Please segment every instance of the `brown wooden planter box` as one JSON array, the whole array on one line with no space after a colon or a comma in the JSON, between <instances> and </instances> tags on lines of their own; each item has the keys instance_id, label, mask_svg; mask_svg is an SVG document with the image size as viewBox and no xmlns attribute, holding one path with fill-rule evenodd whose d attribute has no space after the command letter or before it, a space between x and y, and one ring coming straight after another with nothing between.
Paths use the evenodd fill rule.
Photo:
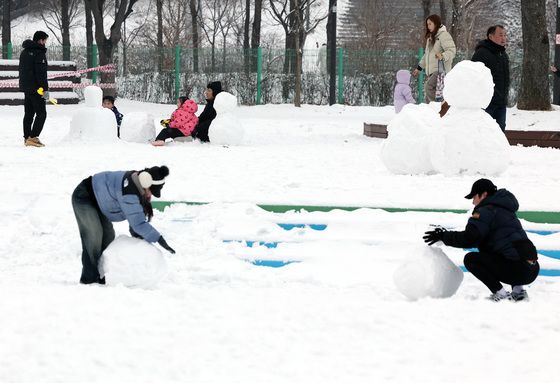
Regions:
<instances>
[{"instance_id":1,"label":"brown wooden planter box","mask_svg":"<svg viewBox=\"0 0 560 383\"><path fill-rule=\"evenodd\" d=\"M560 148L560 131L522 131L506 130L505 135L510 145L521 145L527 147L533 146L555 148ZM387 125L364 123L364 135L369 137L380 138L387 138L388 134L387 129Z\"/></svg>"}]
</instances>

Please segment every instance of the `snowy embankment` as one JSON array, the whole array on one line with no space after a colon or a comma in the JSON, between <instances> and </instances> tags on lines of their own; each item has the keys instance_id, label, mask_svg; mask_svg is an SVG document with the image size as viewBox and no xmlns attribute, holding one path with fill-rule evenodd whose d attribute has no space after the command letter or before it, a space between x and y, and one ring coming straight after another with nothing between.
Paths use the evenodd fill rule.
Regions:
<instances>
[{"instance_id":1,"label":"snowy embankment","mask_svg":"<svg viewBox=\"0 0 560 383\"><path fill-rule=\"evenodd\" d=\"M488 291L468 273L456 294L450 299L409 302L397 292L392 279L396 267L425 249L420 237L431 223L460 228L466 223L467 214L433 213L388 213L376 210L361 210L350 213L271 214L256 208L255 203L413 207L469 209L469 201L463 199L475 178L471 176L392 176L379 159L381 141L361 136L363 121L386 122L392 117L392 107L327 107L272 105L239 108L245 131L246 145L226 147L193 143L173 144L162 148L124 142L96 145L65 140L73 112L81 106L51 107L42 138L47 148L24 148L20 130L24 107L0 107L0 175L4 181L0 213L0 313L0 375L2 382L71 382L86 379L90 382L366 382L501 381L520 382L549 380L556 372L557 345L560 341L560 294L558 278L540 277L529 289L531 302L494 304L483 299ZM178 205L156 213L154 223L178 254L165 254L169 275L153 290L77 285L80 269L80 240L70 203L71 190L85 177L102 170L133 169L162 164L170 166L171 174L162 192L163 199L216 202L205 206ZM560 210L558 195L560 150L533 148L512 148L510 167L493 182L516 193L523 210ZM527 113L510 109L508 127L558 129L557 112ZM174 107L118 100L117 105L125 115L136 110L152 114L156 120L169 116ZM279 255L297 261L279 269L253 266L247 259L273 259ZM250 249L238 242L222 241L246 239L283 242L274 250L261 246ZM560 248L560 233L545 237L530 236L540 248ZM277 223L328 223L323 232L304 227L284 231ZM451 259L460 265L463 251L444 249ZM544 267L551 268L560 261L541 257ZM117 234L127 234L127 224L116 224ZM526 224L527 228L542 229L539 225Z\"/></svg>"}]
</instances>

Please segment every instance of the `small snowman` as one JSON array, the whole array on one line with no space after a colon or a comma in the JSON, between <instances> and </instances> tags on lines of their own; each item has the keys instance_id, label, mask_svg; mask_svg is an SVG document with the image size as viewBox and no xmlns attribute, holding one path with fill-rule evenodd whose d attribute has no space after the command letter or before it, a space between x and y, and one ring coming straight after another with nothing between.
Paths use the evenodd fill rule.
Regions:
<instances>
[{"instance_id":1,"label":"small snowman","mask_svg":"<svg viewBox=\"0 0 560 383\"><path fill-rule=\"evenodd\" d=\"M78 109L73 116L70 125L70 137L81 141L105 143L117 141L117 123L114 113L110 110L102 107L103 91L97 86L89 86L84 89L85 107Z\"/></svg>"},{"instance_id":2,"label":"small snowman","mask_svg":"<svg viewBox=\"0 0 560 383\"><path fill-rule=\"evenodd\" d=\"M216 97L214 103L214 108L216 111L217 116L212 122L209 131L210 142L214 144L225 145L240 145L243 141L244 133L244 129L240 121L236 116L237 104L237 97L230 93L226 92L220 92Z\"/></svg>"},{"instance_id":3,"label":"small snowman","mask_svg":"<svg viewBox=\"0 0 560 383\"><path fill-rule=\"evenodd\" d=\"M465 60L456 65L447 75L445 79L444 98L451 106L450 110L442 119L443 127L438 133L433 135L430 144L431 161L436 171L446 175L469 174L498 175L507 169L510 159L510 146L504 134L494 119L482 109L488 106L493 95L494 87L491 71L482 63Z\"/></svg>"}]
</instances>

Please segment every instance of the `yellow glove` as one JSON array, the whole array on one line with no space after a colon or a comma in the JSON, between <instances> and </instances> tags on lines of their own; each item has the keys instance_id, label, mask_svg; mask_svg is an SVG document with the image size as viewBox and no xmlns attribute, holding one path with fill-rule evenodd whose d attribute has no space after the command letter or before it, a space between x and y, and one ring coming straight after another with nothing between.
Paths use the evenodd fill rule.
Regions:
<instances>
[{"instance_id":1,"label":"yellow glove","mask_svg":"<svg viewBox=\"0 0 560 383\"><path fill-rule=\"evenodd\" d=\"M56 99L51 97L50 96L48 91L45 92L43 88L41 86L39 89L38 87L37 93L42 96L43 96L44 99L49 101L50 102L54 105L58 105L58 103Z\"/></svg>"},{"instance_id":2,"label":"yellow glove","mask_svg":"<svg viewBox=\"0 0 560 383\"><path fill-rule=\"evenodd\" d=\"M164 119L160 121L160 124L164 127L169 127L169 124L171 120L169 119Z\"/></svg>"}]
</instances>

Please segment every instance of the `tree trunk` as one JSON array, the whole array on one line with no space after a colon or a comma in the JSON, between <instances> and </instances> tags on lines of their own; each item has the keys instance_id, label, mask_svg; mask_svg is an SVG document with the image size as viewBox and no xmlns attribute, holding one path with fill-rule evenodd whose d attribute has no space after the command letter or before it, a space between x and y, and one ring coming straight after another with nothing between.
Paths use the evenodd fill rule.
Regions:
<instances>
[{"instance_id":1,"label":"tree trunk","mask_svg":"<svg viewBox=\"0 0 560 383\"><path fill-rule=\"evenodd\" d=\"M439 0L440 10L440 15L443 26L447 24L447 11L445 1L447 0Z\"/></svg>"},{"instance_id":2,"label":"tree trunk","mask_svg":"<svg viewBox=\"0 0 560 383\"><path fill-rule=\"evenodd\" d=\"M452 0L452 16L451 29L450 33L452 36L454 41L457 43L458 41L460 26L459 28L460 22L460 18L462 14L461 6L461 0Z\"/></svg>"},{"instance_id":3,"label":"tree trunk","mask_svg":"<svg viewBox=\"0 0 560 383\"><path fill-rule=\"evenodd\" d=\"M337 14L336 10L337 4L337 0L329 0L329 11L327 25L327 70L330 76L329 79L329 105L332 105L336 103L336 58L335 54L336 50L336 34Z\"/></svg>"},{"instance_id":4,"label":"tree trunk","mask_svg":"<svg viewBox=\"0 0 560 383\"><path fill-rule=\"evenodd\" d=\"M257 71L257 55L256 51L260 44L261 25L262 13L262 0L255 0L255 4L253 21L252 30L251 43L251 47L253 51L253 71Z\"/></svg>"},{"instance_id":5,"label":"tree trunk","mask_svg":"<svg viewBox=\"0 0 560 383\"><path fill-rule=\"evenodd\" d=\"M301 58L300 36L303 26L300 7L299 0L294 0L294 4L296 12L295 28L296 32L295 45L295 54L296 58L295 73L295 84L294 105L297 107L301 107L301 80Z\"/></svg>"},{"instance_id":6,"label":"tree trunk","mask_svg":"<svg viewBox=\"0 0 560 383\"><path fill-rule=\"evenodd\" d=\"M198 19L197 0L190 0L189 4L191 17L192 31L192 38L193 60L193 72L196 73L199 71L198 56L199 43L198 24Z\"/></svg>"},{"instance_id":7,"label":"tree trunk","mask_svg":"<svg viewBox=\"0 0 560 383\"><path fill-rule=\"evenodd\" d=\"M91 68L93 64L92 50L94 38L93 37L93 20L90 6L89 2L85 1L85 18L86 38L87 60L87 68ZM88 71L87 77L90 78L92 77L92 73Z\"/></svg>"},{"instance_id":8,"label":"tree trunk","mask_svg":"<svg viewBox=\"0 0 560 383\"><path fill-rule=\"evenodd\" d=\"M163 62L164 58L163 43L163 17L162 13L163 7L163 0L156 0L157 26L157 43L158 71L160 74L163 70Z\"/></svg>"},{"instance_id":9,"label":"tree trunk","mask_svg":"<svg viewBox=\"0 0 560 383\"><path fill-rule=\"evenodd\" d=\"M522 76L518 101L518 108L524 110L551 110L550 100L548 75L549 61L549 41L546 24L546 0L521 0L522 25L523 45L523 57Z\"/></svg>"},{"instance_id":10,"label":"tree trunk","mask_svg":"<svg viewBox=\"0 0 560 383\"><path fill-rule=\"evenodd\" d=\"M7 60L8 57L8 45L11 41L11 0L3 0L2 5L3 5L2 16L2 57Z\"/></svg>"},{"instance_id":11,"label":"tree trunk","mask_svg":"<svg viewBox=\"0 0 560 383\"><path fill-rule=\"evenodd\" d=\"M429 15L430 17L431 0L422 0L422 6L423 10L424 20L426 20Z\"/></svg>"},{"instance_id":12,"label":"tree trunk","mask_svg":"<svg viewBox=\"0 0 560 383\"><path fill-rule=\"evenodd\" d=\"M70 41L70 29L69 6L69 0L61 0L61 29L63 52L63 61L69 61L70 59L71 42Z\"/></svg>"},{"instance_id":13,"label":"tree trunk","mask_svg":"<svg viewBox=\"0 0 560 383\"><path fill-rule=\"evenodd\" d=\"M250 68L250 54L249 50L250 46L250 19L251 11L250 7L251 3L251 0L246 0L245 9L244 32L243 46L244 56L244 68L246 73L248 73Z\"/></svg>"}]
</instances>

